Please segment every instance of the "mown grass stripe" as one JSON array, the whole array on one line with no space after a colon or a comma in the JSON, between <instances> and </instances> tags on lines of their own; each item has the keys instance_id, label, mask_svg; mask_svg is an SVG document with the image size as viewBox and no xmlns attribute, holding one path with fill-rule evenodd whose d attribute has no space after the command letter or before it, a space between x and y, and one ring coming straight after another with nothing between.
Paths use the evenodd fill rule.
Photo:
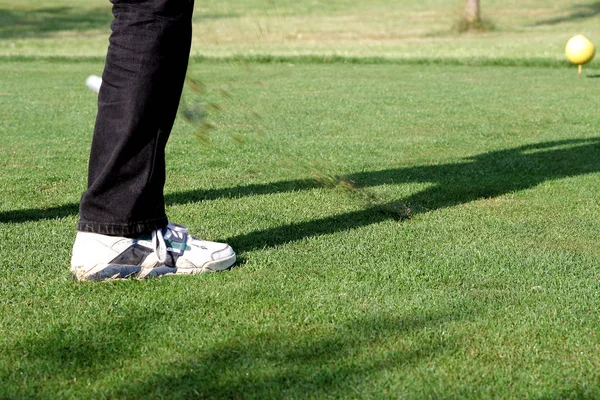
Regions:
<instances>
[{"instance_id":1,"label":"mown grass stripe","mask_svg":"<svg viewBox=\"0 0 600 400\"><path fill-rule=\"evenodd\" d=\"M266 55L240 55L217 57L200 55L192 56L191 61L197 63L244 63L267 64L289 63L296 64L348 64L371 65L420 65L475 66L479 67L484 66L529 67L563 68L571 66L568 61L548 58L431 58L403 58L381 57L362 57L331 55L307 55L281 56L264 54ZM82 57L44 56L23 56L0 56L0 62L58 62L62 63L103 62L105 57L87 56Z\"/></svg>"}]
</instances>

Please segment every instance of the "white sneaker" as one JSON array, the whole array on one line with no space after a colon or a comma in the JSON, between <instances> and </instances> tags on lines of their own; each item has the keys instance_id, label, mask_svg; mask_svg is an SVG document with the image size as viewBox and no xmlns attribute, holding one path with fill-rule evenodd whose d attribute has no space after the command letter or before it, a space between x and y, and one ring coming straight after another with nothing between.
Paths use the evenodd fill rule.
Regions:
<instances>
[{"instance_id":1,"label":"white sneaker","mask_svg":"<svg viewBox=\"0 0 600 400\"><path fill-rule=\"evenodd\" d=\"M160 276L170 274L195 274L220 271L230 268L236 262L236 256L232 248L228 244L206 241L194 238L187 233L187 227L170 223L166 228L152 232L152 234L133 239L122 237L109 236L84 232L78 232L74 243L71 264L71 273L77 280L97 280L127 278L136 278L140 279L152 276Z\"/></svg>"}]
</instances>

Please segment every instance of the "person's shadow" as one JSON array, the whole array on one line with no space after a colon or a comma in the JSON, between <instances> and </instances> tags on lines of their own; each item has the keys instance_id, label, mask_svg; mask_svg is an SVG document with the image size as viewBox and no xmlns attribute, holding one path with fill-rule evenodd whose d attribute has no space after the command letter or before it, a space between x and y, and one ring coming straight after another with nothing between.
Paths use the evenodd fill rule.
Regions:
<instances>
[{"instance_id":1,"label":"person's shadow","mask_svg":"<svg viewBox=\"0 0 600 400\"><path fill-rule=\"evenodd\" d=\"M290 224L231 237L224 239L240 253L262 248L275 246L309 237L337 232L398 218L398 214L388 210L410 208L412 215L457 205L483 198L490 198L513 192L531 188L545 181L586 174L600 172L600 138L543 142L515 148L479 154L462 162L401 168L395 168L351 174L346 177L358 187L371 187L386 184L419 183L432 183L428 188L412 195L383 205L379 204L367 207L360 210L295 224ZM321 186L312 179L298 180L240 186L222 189L188 191L169 194L165 197L168 206L221 198L230 198L310 189ZM76 215L78 210L77 204L73 203L47 209L31 209L0 212L0 223L17 223Z\"/></svg>"},{"instance_id":2,"label":"person's shadow","mask_svg":"<svg viewBox=\"0 0 600 400\"><path fill-rule=\"evenodd\" d=\"M415 182L434 184L424 190L405 198L399 199L384 205L376 205L361 210L296 224L282 226L228 238L227 242L242 252L299 240L307 237L332 233L398 218L398 214L388 210L411 210L412 215L461 204L483 198L490 198L533 187L545 181L586 174L600 171L600 138L586 140L581 139L546 142L481 154L459 163L382 170L354 174L347 177L359 187L367 187L388 184L397 184ZM307 181L279 183L282 188L315 187L314 183Z\"/></svg>"}]
</instances>

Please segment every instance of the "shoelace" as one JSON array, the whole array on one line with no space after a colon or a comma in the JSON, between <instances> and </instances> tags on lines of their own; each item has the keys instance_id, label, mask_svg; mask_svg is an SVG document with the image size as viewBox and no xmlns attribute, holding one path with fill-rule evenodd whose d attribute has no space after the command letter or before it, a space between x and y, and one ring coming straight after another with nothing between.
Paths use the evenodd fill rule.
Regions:
<instances>
[{"instance_id":1,"label":"shoelace","mask_svg":"<svg viewBox=\"0 0 600 400\"><path fill-rule=\"evenodd\" d=\"M168 239L175 238L176 241L180 241L184 243L187 241L187 234L188 230L186 226L169 223L167 227L164 229L165 233L163 235L163 229L156 230L152 232L152 241L155 253L160 263L163 263L167 260L168 250L165 240L165 236ZM183 253L183 248L178 252Z\"/></svg>"},{"instance_id":2,"label":"shoelace","mask_svg":"<svg viewBox=\"0 0 600 400\"><path fill-rule=\"evenodd\" d=\"M152 240L154 251L157 256L159 263L165 263L167 256L167 249L163 234L161 229L152 232Z\"/></svg>"}]
</instances>

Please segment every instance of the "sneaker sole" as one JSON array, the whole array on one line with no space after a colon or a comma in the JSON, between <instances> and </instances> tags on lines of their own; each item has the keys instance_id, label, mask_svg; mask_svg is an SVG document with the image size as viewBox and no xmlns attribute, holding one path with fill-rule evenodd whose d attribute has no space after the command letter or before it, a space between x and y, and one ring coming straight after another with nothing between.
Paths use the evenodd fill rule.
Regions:
<instances>
[{"instance_id":1,"label":"sneaker sole","mask_svg":"<svg viewBox=\"0 0 600 400\"><path fill-rule=\"evenodd\" d=\"M82 281L96 281L126 279L142 279L150 277L160 277L170 275L187 275L217 272L229 269L236 263L236 255L234 255L218 260L206 263L200 268L175 268L166 266L162 266L147 268L135 265L110 264L98 265L88 270L86 270L81 267L71 267L71 275L76 279Z\"/></svg>"},{"instance_id":2,"label":"sneaker sole","mask_svg":"<svg viewBox=\"0 0 600 400\"><path fill-rule=\"evenodd\" d=\"M210 273L217 272L229 269L235 264L236 260L236 256L234 253L233 255L210 262L205 263L202 267L196 268L176 268L175 274L195 274Z\"/></svg>"}]
</instances>

